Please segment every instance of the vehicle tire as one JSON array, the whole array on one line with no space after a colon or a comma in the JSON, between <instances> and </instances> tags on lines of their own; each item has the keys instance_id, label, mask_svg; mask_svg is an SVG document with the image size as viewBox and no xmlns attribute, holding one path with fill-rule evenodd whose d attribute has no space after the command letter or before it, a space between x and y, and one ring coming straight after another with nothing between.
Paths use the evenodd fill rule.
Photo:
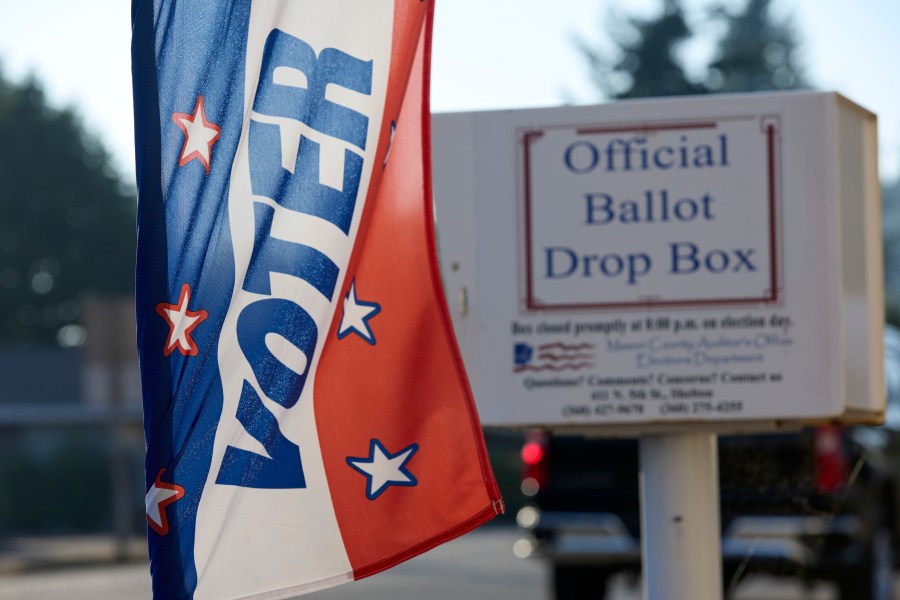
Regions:
<instances>
[{"instance_id":1,"label":"vehicle tire","mask_svg":"<svg viewBox=\"0 0 900 600\"><path fill-rule=\"evenodd\" d=\"M555 564L553 568L552 581L553 592L555 600L603 600L606 596L606 589L610 573L595 566L583 565L565 565Z\"/></svg>"},{"instance_id":2,"label":"vehicle tire","mask_svg":"<svg viewBox=\"0 0 900 600\"><path fill-rule=\"evenodd\" d=\"M886 528L879 528L874 533L870 542L870 548L864 563L859 569L838 582L840 600L894 600L895 587L894 582L894 550L892 536L890 530Z\"/></svg>"}]
</instances>

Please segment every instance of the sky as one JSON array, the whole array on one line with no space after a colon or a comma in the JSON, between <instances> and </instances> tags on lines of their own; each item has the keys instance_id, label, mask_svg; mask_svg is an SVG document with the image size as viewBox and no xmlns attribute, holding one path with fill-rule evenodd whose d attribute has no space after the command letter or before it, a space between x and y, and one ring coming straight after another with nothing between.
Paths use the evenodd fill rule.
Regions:
<instances>
[{"instance_id":1,"label":"sky","mask_svg":"<svg viewBox=\"0 0 900 600\"><path fill-rule=\"evenodd\" d=\"M609 45L605 27L623 15L649 16L659 9L662 0L437 0L432 71L432 109L436 112L585 104L602 100L589 84L585 64L573 45L574 36ZM24 2L20 0L0 0L0 66L6 77L15 80L34 75L42 82L53 106L75 108L90 132L103 141L124 177L134 177L132 104L130 74L130 0L113 0ZM801 47L801 61L812 84L819 90L838 91L879 115L881 178L888 181L900 177L900 31L900 0L773 0L776 15L792 19ZM707 15L715 0L685 0L689 22L708 35L681 48L689 70L697 72L714 47ZM744 0L720 0L731 9L742 7Z\"/></svg>"}]
</instances>

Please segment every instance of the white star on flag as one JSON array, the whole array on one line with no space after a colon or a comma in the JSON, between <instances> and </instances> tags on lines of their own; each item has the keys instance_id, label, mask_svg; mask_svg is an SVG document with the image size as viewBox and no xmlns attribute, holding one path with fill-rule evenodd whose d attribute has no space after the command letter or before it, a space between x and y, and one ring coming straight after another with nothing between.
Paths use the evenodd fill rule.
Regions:
<instances>
[{"instance_id":1,"label":"white star on flag","mask_svg":"<svg viewBox=\"0 0 900 600\"><path fill-rule=\"evenodd\" d=\"M157 305L156 311L168 324L170 329L163 355L168 356L177 348L182 355L189 356L195 356L199 353L199 349L191 334L200 323L207 318L208 314L205 310L193 311L188 309L191 296L191 288L187 282L182 287L179 299L177 304L161 303Z\"/></svg>"},{"instance_id":2,"label":"white star on flag","mask_svg":"<svg viewBox=\"0 0 900 600\"><path fill-rule=\"evenodd\" d=\"M405 466L418 449L418 444L413 444L394 454L390 454L379 440L371 439L369 456L364 458L350 457L346 459L348 465L365 476L368 482L367 491L367 497L371 500L376 500L389 486L400 486L409 487L417 485L417 480Z\"/></svg>"},{"instance_id":3,"label":"white star on flag","mask_svg":"<svg viewBox=\"0 0 900 600\"><path fill-rule=\"evenodd\" d=\"M167 535L169 531L169 525L165 507L175 502L183 497L185 492L183 487L162 481L161 477L165 469L161 469L156 480L147 493L145 499L146 516L148 524L158 535Z\"/></svg>"},{"instance_id":4,"label":"white star on flag","mask_svg":"<svg viewBox=\"0 0 900 600\"><path fill-rule=\"evenodd\" d=\"M373 317L379 313L381 309L378 303L360 301L357 297L354 279L343 303L343 312L341 321L338 331L338 339L342 339L354 331L371 345L375 345L376 341L368 322Z\"/></svg>"},{"instance_id":5,"label":"white star on flag","mask_svg":"<svg viewBox=\"0 0 900 600\"><path fill-rule=\"evenodd\" d=\"M183 145L179 162L179 166L183 166L195 158L199 160L204 167L208 176L210 170L211 152L213 144L218 140L221 130L219 126L206 120L203 97L202 95L198 97L193 114L179 113L173 113L172 119L182 130L185 136L185 140Z\"/></svg>"}]
</instances>

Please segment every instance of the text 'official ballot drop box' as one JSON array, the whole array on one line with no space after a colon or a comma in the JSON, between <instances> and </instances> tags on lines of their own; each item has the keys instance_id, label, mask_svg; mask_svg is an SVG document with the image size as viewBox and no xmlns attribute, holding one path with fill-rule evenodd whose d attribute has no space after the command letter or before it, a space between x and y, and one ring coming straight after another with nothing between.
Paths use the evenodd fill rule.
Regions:
<instances>
[{"instance_id":1,"label":"text 'official ballot drop box'","mask_svg":"<svg viewBox=\"0 0 900 600\"><path fill-rule=\"evenodd\" d=\"M882 350L883 306L881 215L875 116L835 93L788 93L624 102L593 106L433 115L434 188L442 270L451 310L481 418L486 425L612 428L619 432L711 426L726 431L821 421L878 422L884 411Z\"/></svg>"}]
</instances>

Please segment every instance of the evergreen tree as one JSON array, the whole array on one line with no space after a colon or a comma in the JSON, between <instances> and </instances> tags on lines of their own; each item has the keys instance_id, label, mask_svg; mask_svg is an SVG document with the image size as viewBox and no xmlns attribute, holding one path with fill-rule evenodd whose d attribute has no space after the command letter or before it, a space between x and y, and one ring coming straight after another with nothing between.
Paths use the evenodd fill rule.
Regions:
<instances>
[{"instance_id":1,"label":"evergreen tree","mask_svg":"<svg viewBox=\"0 0 900 600\"><path fill-rule=\"evenodd\" d=\"M720 5L711 12L711 22L724 22L726 32L718 42L714 58L707 68L703 83L691 82L677 56L678 46L693 37L680 0L663 0L662 12L655 18L644 20L628 17L624 28L611 29L610 34L617 46L615 53L578 39L575 44L587 61L591 78L600 91L609 99L680 95L714 92L740 92L793 89L808 87L797 57L797 44L794 29L788 21L777 21L771 15L771 0L747 0L742 11L730 12Z\"/></svg>"},{"instance_id":2,"label":"evergreen tree","mask_svg":"<svg viewBox=\"0 0 900 600\"><path fill-rule=\"evenodd\" d=\"M613 99L694 94L705 92L704 88L690 81L676 55L678 46L692 35L684 17L684 13L680 0L664 0L663 10L657 17L648 19L628 18L625 31L617 30L609 32L619 47L618 57L612 60L604 50L581 40L576 40L576 45L588 62L591 78L600 91L608 98Z\"/></svg>"},{"instance_id":3,"label":"evergreen tree","mask_svg":"<svg viewBox=\"0 0 900 600\"><path fill-rule=\"evenodd\" d=\"M897 275L900 271L900 180L896 180L890 184L882 185L883 219L882 225L883 239L886 309L886 321L900 327L900 279Z\"/></svg>"},{"instance_id":4,"label":"evergreen tree","mask_svg":"<svg viewBox=\"0 0 900 600\"><path fill-rule=\"evenodd\" d=\"M725 19L728 31L719 42L716 59L710 64L707 85L712 92L740 92L793 89L807 87L802 71L797 61L797 44L793 28L788 21L777 22L771 16L771 0L749 0L742 12L731 14L721 8L717 9L718 16Z\"/></svg>"},{"instance_id":5,"label":"evergreen tree","mask_svg":"<svg viewBox=\"0 0 900 600\"><path fill-rule=\"evenodd\" d=\"M79 343L76 329L64 327L78 322L81 299L86 295L130 293L133 287L135 197L112 170L108 156L95 139L86 134L75 115L69 110L55 110L48 105L40 86L34 80L15 85L0 77L0 342L54 342L69 345ZM130 122L118 126L131 127Z\"/></svg>"}]
</instances>

